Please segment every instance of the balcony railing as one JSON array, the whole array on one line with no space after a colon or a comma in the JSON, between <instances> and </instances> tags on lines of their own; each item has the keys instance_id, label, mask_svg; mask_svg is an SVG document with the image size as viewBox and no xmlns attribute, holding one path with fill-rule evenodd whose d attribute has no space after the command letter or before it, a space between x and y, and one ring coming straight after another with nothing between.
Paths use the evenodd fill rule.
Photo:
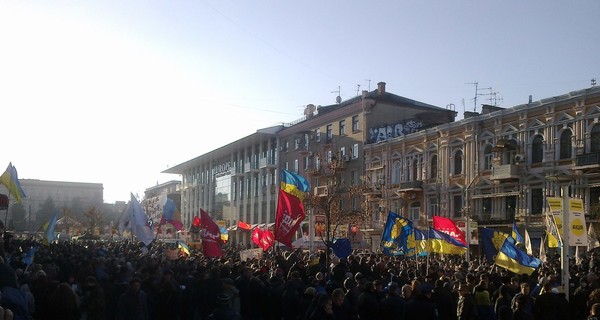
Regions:
<instances>
[{"instance_id":1,"label":"balcony railing","mask_svg":"<svg viewBox=\"0 0 600 320\"><path fill-rule=\"evenodd\" d=\"M600 152L596 152L592 153L588 153L579 155L576 156L576 167L595 166L600 166Z\"/></svg>"},{"instance_id":2,"label":"balcony railing","mask_svg":"<svg viewBox=\"0 0 600 320\"><path fill-rule=\"evenodd\" d=\"M405 191L416 190L414 191L422 190L423 185L423 181L417 180L413 181L405 182L401 182L398 189L400 190L398 191Z\"/></svg>"},{"instance_id":3,"label":"balcony railing","mask_svg":"<svg viewBox=\"0 0 600 320\"><path fill-rule=\"evenodd\" d=\"M254 162L244 163L244 172L250 172L257 171L258 169L258 163Z\"/></svg>"},{"instance_id":4,"label":"balcony railing","mask_svg":"<svg viewBox=\"0 0 600 320\"><path fill-rule=\"evenodd\" d=\"M274 167L276 166L275 159L274 157L264 157L266 158L262 158L259 160L259 164L260 168Z\"/></svg>"},{"instance_id":5,"label":"balcony railing","mask_svg":"<svg viewBox=\"0 0 600 320\"><path fill-rule=\"evenodd\" d=\"M492 180L496 180L515 179L519 178L518 169L518 165L507 164L505 165L497 165L492 167L492 174L490 178Z\"/></svg>"}]
</instances>

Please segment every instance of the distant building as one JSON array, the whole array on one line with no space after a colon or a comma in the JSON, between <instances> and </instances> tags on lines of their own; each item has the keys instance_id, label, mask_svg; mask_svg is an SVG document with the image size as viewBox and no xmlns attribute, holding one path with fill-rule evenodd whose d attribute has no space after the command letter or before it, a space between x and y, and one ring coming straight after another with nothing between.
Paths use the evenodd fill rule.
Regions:
<instances>
[{"instance_id":1,"label":"distant building","mask_svg":"<svg viewBox=\"0 0 600 320\"><path fill-rule=\"evenodd\" d=\"M176 180L172 180L167 182L161 183L151 187L147 188L144 193L144 198L157 197L163 195L170 196L176 194L180 194L181 188L181 181Z\"/></svg>"},{"instance_id":2,"label":"distant building","mask_svg":"<svg viewBox=\"0 0 600 320\"><path fill-rule=\"evenodd\" d=\"M27 196L21 199L21 204L25 211L25 217L13 217L12 210L14 203L12 198L8 213L8 220L14 219L14 222L22 222L21 225L25 224L34 229L38 227L42 222L38 221L37 213L47 200L51 199L56 208L60 209L64 209L68 208L75 219L81 221L84 213L93 207L99 210L103 209L103 183L97 183L72 182L60 181L50 181L31 179L19 179L21 186ZM9 194L4 185L0 185L0 193ZM1 217L3 221L5 217Z\"/></svg>"}]
</instances>

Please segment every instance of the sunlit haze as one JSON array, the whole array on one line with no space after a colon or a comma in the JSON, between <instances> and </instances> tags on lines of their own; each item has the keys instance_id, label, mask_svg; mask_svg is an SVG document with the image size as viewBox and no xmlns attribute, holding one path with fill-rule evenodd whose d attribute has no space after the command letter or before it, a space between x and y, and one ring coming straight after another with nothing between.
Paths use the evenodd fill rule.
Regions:
<instances>
[{"instance_id":1,"label":"sunlit haze","mask_svg":"<svg viewBox=\"0 0 600 320\"><path fill-rule=\"evenodd\" d=\"M3 113L3 147L0 153L0 171L12 162L22 179L103 183L105 202L128 200L130 191L141 196L145 188L180 177L159 172L267 127L301 118L305 104L332 105L338 93L345 101L363 90L374 90L382 80L389 92L441 107L453 105L461 118L464 111L480 111L481 103L510 107L527 102L530 94L534 101L589 87L594 77L600 82L600 35L598 24L600 1L226 1L6 1L0 2L0 106Z\"/></svg>"}]
</instances>

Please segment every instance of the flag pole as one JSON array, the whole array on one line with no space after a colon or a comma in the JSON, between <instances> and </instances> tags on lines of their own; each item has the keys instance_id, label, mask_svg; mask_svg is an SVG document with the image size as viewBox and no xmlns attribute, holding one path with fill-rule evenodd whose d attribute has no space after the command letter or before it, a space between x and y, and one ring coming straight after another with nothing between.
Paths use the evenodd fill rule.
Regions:
<instances>
[{"instance_id":1,"label":"flag pole","mask_svg":"<svg viewBox=\"0 0 600 320\"><path fill-rule=\"evenodd\" d=\"M568 194L569 186L571 184L563 184L561 187L563 201L562 220L562 226L563 238L561 252L561 260L562 266L561 270L562 280L563 289L567 300L569 299L569 260L568 258L569 248L569 199L570 199Z\"/></svg>"}]
</instances>

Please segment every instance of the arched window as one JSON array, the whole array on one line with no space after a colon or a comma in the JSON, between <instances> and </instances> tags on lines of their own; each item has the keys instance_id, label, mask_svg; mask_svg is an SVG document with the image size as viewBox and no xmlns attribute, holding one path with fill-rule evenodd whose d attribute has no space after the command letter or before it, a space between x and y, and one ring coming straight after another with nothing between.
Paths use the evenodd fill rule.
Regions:
<instances>
[{"instance_id":1,"label":"arched window","mask_svg":"<svg viewBox=\"0 0 600 320\"><path fill-rule=\"evenodd\" d=\"M483 170L491 170L492 166L492 161L493 157L492 150L492 146L488 144L484 147L483 160L484 158L483 167L484 165Z\"/></svg>"},{"instance_id":2,"label":"arched window","mask_svg":"<svg viewBox=\"0 0 600 320\"><path fill-rule=\"evenodd\" d=\"M544 151L543 144L543 137L540 135L536 135L533 140L532 142L531 151L531 163L541 163L543 160Z\"/></svg>"},{"instance_id":3,"label":"arched window","mask_svg":"<svg viewBox=\"0 0 600 320\"><path fill-rule=\"evenodd\" d=\"M413 159L412 164L412 174L411 181L415 181L418 180L418 161L417 159Z\"/></svg>"},{"instance_id":4,"label":"arched window","mask_svg":"<svg viewBox=\"0 0 600 320\"><path fill-rule=\"evenodd\" d=\"M401 174L402 171L401 162L397 160L393 162L392 177L392 184L400 184Z\"/></svg>"},{"instance_id":5,"label":"arched window","mask_svg":"<svg viewBox=\"0 0 600 320\"><path fill-rule=\"evenodd\" d=\"M591 139L590 152L599 152L600 150L600 125L596 125L592 128L591 133Z\"/></svg>"},{"instance_id":6,"label":"arched window","mask_svg":"<svg viewBox=\"0 0 600 320\"><path fill-rule=\"evenodd\" d=\"M572 156L572 132L569 130L564 130L561 135L560 138L560 148L559 159L570 159Z\"/></svg>"},{"instance_id":7,"label":"arched window","mask_svg":"<svg viewBox=\"0 0 600 320\"><path fill-rule=\"evenodd\" d=\"M433 155L435 156L432 156L430 164L430 171L429 169L430 175L428 176L432 179L437 179L438 173L438 163L437 155Z\"/></svg>"},{"instance_id":8,"label":"arched window","mask_svg":"<svg viewBox=\"0 0 600 320\"><path fill-rule=\"evenodd\" d=\"M462 164L463 160L463 154L462 150L459 150L455 152L454 157L454 167L453 174L456 175L462 174L463 172Z\"/></svg>"}]
</instances>

